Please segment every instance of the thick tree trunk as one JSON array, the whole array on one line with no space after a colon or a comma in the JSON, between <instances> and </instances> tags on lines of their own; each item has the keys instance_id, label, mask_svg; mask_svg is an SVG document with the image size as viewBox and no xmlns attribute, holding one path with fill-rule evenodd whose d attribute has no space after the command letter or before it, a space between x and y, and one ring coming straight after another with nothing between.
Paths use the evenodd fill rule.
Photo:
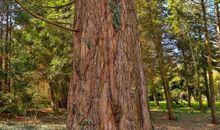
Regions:
<instances>
[{"instance_id":1,"label":"thick tree trunk","mask_svg":"<svg viewBox=\"0 0 220 130\"><path fill-rule=\"evenodd\" d=\"M75 28L79 29L79 32L76 32L74 38L74 53L73 57L74 61L73 67L73 75L69 91L68 104L68 121L67 128L70 130L77 130L81 129L94 130L94 129L101 130L152 130L147 103L147 97L145 79L142 64L139 39L138 38L136 16L134 10L134 0L81 0L76 0L76 19Z\"/></svg>"},{"instance_id":2,"label":"thick tree trunk","mask_svg":"<svg viewBox=\"0 0 220 130\"><path fill-rule=\"evenodd\" d=\"M205 2L204 0L201 0L201 4L203 13L204 27L204 32L206 40L205 43L206 43L207 51L207 55L208 59L207 60L208 66L209 82L210 95L211 111L212 119L212 123L217 124L218 122L218 120L216 112L215 97L215 93L213 77L213 73L212 58L211 47L211 43L209 37L208 26L207 19L206 15L207 15L206 11Z\"/></svg>"}]
</instances>

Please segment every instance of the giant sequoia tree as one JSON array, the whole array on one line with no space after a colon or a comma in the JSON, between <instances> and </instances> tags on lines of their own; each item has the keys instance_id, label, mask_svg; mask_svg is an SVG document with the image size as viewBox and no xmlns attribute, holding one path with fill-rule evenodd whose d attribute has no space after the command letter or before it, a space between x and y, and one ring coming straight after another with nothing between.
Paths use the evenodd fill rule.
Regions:
<instances>
[{"instance_id":1,"label":"giant sequoia tree","mask_svg":"<svg viewBox=\"0 0 220 130\"><path fill-rule=\"evenodd\" d=\"M145 82L142 64L140 47L137 30L137 23L134 8L134 0L82 0L84 1L77 0L75 4L76 14L75 29L79 30L75 33L74 38L73 57L74 61L73 68L73 75L69 92L68 115L68 129L75 130L83 129L115 130L150 130L151 128L147 103L146 90Z\"/></svg>"}]
</instances>

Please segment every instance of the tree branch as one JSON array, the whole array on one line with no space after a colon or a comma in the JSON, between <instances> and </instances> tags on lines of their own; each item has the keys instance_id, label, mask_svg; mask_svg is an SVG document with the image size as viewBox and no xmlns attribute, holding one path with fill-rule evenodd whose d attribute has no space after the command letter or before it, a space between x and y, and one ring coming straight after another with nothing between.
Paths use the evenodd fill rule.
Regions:
<instances>
[{"instance_id":1,"label":"tree branch","mask_svg":"<svg viewBox=\"0 0 220 130\"><path fill-rule=\"evenodd\" d=\"M78 32L79 30L71 28L66 27L59 24L55 22L49 20L45 18L44 18L41 16L35 13L30 10L23 4L18 0L16 0L14 1L22 7L20 8L22 8L29 14L34 17L43 21L47 23L61 28L65 30L73 31L74 32Z\"/></svg>"},{"instance_id":2,"label":"tree branch","mask_svg":"<svg viewBox=\"0 0 220 130\"><path fill-rule=\"evenodd\" d=\"M63 8L67 6L69 6L75 3L75 1L73 0L68 3L63 5L51 6L43 6L41 7L48 8L53 8L58 9Z\"/></svg>"}]
</instances>

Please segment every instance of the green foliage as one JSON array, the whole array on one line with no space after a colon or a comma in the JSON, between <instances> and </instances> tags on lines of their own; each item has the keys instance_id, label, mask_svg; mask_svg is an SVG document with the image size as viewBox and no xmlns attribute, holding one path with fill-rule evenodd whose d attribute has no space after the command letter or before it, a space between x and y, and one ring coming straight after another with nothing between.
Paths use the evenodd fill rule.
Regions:
<instances>
[{"instance_id":1,"label":"green foliage","mask_svg":"<svg viewBox=\"0 0 220 130\"><path fill-rule=\"evenodd\" d=\"M0 105L1 107L7 105L12 104L12 103L14 100L14 96L11 94L4 93L0 92Z\"/></svg>"},{"instance_id":2,"label":"green foliage","mask_svg":"<svg viewBox=\"0 0 220 130\"><path fill-rule=\"evenodd\" d=\"M25 25L30 22L30 20L29 22L30 18L28 14L27 13L23 13L19 12L20 13L16 13L16 15L15 20L17 24Z\"/></svg>"},{"instance_id":3,"label":"green foliage","mask_svg":"<svg viewBox=\"0 0 220 130\"><path fill-rule=\"evenodd\" d=\"M23 111L22 107L17 106L19 105L14 104L10 105L4 106L2 111L0 112L14 114L19 115L23 115L24 113L24 109Z\"/></svg>"},{"instance_id":4,"label":"green foliage","mask_svg":"<svg viewBox=\"0 0 220 130\"><path fill-rule=\"evenodd\" d=\"M109 0L109 5L112 15L112 23L115 30L115 31L119 31L121 24L121 6L118 0Z\"/></svg>"},{"instance_id":5,"label":"green foliage","mask_svg":"<svg viewBox=\"0 0 220 130\"><path fill-rule=\"evenodd\" d=\"M37 107L35 108L49 107L51 103L50 94L50 87L46 83L53 82L57 85L55 86L57 98L60 100L64 100L68 90L70 76L72 67L71 66L71 49L73 41L72 40L72 33L67 32L51 26L46 23L32 17L26 12L16 10L21 10L20 6L11 1L0 1L0 9L1 15L4 15L0 21L0 60L1 65L0 70L0 76L1 80L10 79L10 85L11 89L10 94L10 98L5 95L1 99L5 102L1 105L8 107L6 109L13 109L12 112L15 111L16 107L26 109L29 107ZM61 8L38 8L44 6L51 6L62 5L69 2L69 0L60 0L56 1L44 0L34 0L30 2L21 1L23 2L27 8L47 19L55 19L59 23L72 23L74 13L72 12L74 7L68 6ZM6 18L11 22L10 27L10 38L6 43ZM5 69L6 60L1 60L7 54L8 57L7 62L9 66L8 70ZM8 13L2 13L2 8L5 11L10 11ZM5 17L9 13L10 17ZM10 8L6 8L8 4ZM11 9L16 11L11 11Z\"/></svg>"},{"instance_id":6,"label":"green foliage","mask_svg":"<svg viewBox=\"0 0 220 130\"><path fill-rule=\"evenodd\" d=\"M21 106L18 105L14 103L16 99L16 97L14 95L10 94L6 94L1 92L0 95L0 113L2 112L6 113L10 113L20 115L22 115L24 112Z\"/></svg>"},{"instance_id":7,"label":"green foliage","mask_svg":"<svg viewBox=\"0 0 220 130\"><path fill-rule=\"evenodd\" d=\"M12 87L13 87L15 91L21 91L25 88L28 87L28 83L24 81L20 80L16 80L18 81L14 81Z\"/></svg>"},{"instance_id":8,"label":"green foliage","mask_svg":"<svg viewBox=\"0 0 220 130\"><path fill-rule=\"evenodd\" d=\"M22 103L27 105L31 104L32 100L33 99L32 94L24 93L22 95Z\"/></svg>"}]
</instances>

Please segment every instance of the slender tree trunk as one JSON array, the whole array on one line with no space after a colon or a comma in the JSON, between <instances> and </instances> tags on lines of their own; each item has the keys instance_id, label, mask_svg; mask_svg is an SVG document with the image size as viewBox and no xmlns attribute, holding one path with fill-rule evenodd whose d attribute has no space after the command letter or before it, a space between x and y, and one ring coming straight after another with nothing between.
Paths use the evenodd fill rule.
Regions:
<instances>
[{"instance_id":1,"label":"slender tree trunk","mask_svg":"<svg viewBox=\"0 0 220 130\"><path fill-rule=\"evenodd\" d=\"M204 80L206 91L206 93L205 93L207 101L208 107L211 107L210 103L211 105L210 100L210 93L208 83L207 72L206 67L203 67L203 72L204 70L203 75Z\"/></svg>"},{"instance_id":2,"label":"slender tree trunk","mask_svg":"<svg viewBox=\"0 0 220 130\"><path fill-rule=\"evenodd\" d=\"M169 87L169 82L167 78L167 73L165 69L165 64L164 60L163 49L161 41L162 41L161 37L162 37L161 31L162 27L160 24L156 24L152 21L155 21L153 20L155 16L152 16L150 13L149 16L149 20L151 20L152 24L152 28L153 28L151 36L152 39L150 39L154 42L155 46L156 53L159 66L160 74L162 80L164 92L165 92L166 103L168 112L168 117L169 119L173 119L175 118L173 113L172 110L172 102L171 95ZM147 7L147 8L149 12L157 11L153 8L149 5ZM159 12L156 14L158 18L159 17L161 16L161 12ZM152 2L151 0L147 0L146 2ZM160 10L159 7L158 9Z\"/></svg>"},{"instance_id":3,"label":"slender tree trunk","mask_svg":"<svg viewBox=\"0 0 220 130\"><path fill-rule=\"evenodd\" d=\"M62 108L67 108L67 103L68 91L68 87L64 86L63 86L60 91L60 96L59 105L60 103L59 107Z\"/></svg>"},{"instance_id":4,"label":"slender tree trunk","mask_svg":"<svg viewBox=\"0 0 220 130\"><path fill-rule=\"evenodd\" d=\"M6 6L6 10L8 11L6 14L6 18L5 22L6 20L5 37L4 53L4 64L5 78L4 82L5 86L4 85L5 89L4 89L6 92L10 92L11 90L10 85L9 70L10 70L9 63L9 51L10 45L9 47L10 41L10 24L11 26L10 20L11 22L10 18L11 19L10 15L9 11L10 13L10 2L8 1L5 2Z\"/></svg>"},{"instance_id":5,"label":"slender tree trunk","mask_svg":"<svg viewBox=\"0 0 220 130\"><path fill-rule=\"evenodd\" d=\"M4 35L3 24L4 19L2 18L4 18L2 13L1 15L0 13L0 29L1 27L0 34L0 40L3 40L4 39L3 36ZM3 75L3 53L2 49L1 50L0 53L0 71ZM4 76L1 76L0 81L0 91L3 91L3 81L4 81L2 77ZM3 44L2 46L2 44L0 45L1 47L2 48ZM0 4L4 4L2 3L0 3Z\"/></svg>"},{"instance_id":6,"label":"slender tree trunk","mask_svg":"<svg viewBox=\"0 0 220 130\"><path fill-rule=\"evenodd\" d=\"M2 74L3 70L2 65L3 64L2 59L2 53L0 53L0 70ZM1 76L0 81L0 92L4 91L3 90L3 81Z\"/></svg>"},{"instance_id":7,"label":"slender tree trunk","mask_svg":"<svg viewBox=\"0 0 220 130\"><path fill-rule=\"evenodd\" d=\"M171 121L171 119L175 119L175 117L172 110L172 102L170 90L168 81L167 77L167 73L165 69L164 57L163 53L163 49L160 36L159 36L155 39L157 39L155 43L156 52L159 65L161 79L162 79L164 91L165 92L165 96L167 105L168 113L168 117Z\"/></svg>"},{"instance_id":8,"label":"slender tree trunk","mask_svg":"<svg viewBox=\"0 0 220 130\"><path fill-rule=\"evenodd\" d=\"M145 79L142 64L140 45L138 38L136 16L134 10L134 0L76 0L75 4L76 16L75 28L79 29L79 32L76 32L74 38L74 45L73 49L74 53L73 57L74 61L73 67L73 74L69 91L68 104L68 121L67 128L70 130L78 130L82 129L91 130L97 129L98 130L152 130L147 103L147 95Z\"/></svg>"},{"instance_id":9,"label":"slender tree trunk","mask_svg":"<svg viewBox=\"0 0 220 130\"><path fill-rule=\"evenodd\" d=\"M200 83L200 76L198 68L196 66L196 70L197 69L195 73L196 73L196 84L198 91L198 97L200 110L202 113L203 109L203 106L202 95Z\"/></svg>"},{"instance_id":10,"label":"slender tree trunk","mask_svg":"<svg viewBox=\"0 0 220 130\"><path fill-rule=\"evenodd\" d=\"M160 106L158 98L158 94L156 88L156 86L153 86L152 90L154 101L156 106Z\"/></svg>"},{"instance_id":11,"label":"slender tree trunk","mask_svg":"<svg viewBox=\"0 0 220 130\"><path fill-rule=\"evenodd\" d=\"M203 107L202 96L200 82L200 76L198 62L197 61L199 60L197 60L194 52L192 46L191 42L189 45L190 45L190 51L192 56L194 69L195 69L195 73L194 78L195 76L194 80L195 78L195 85L198 90L198 98L200 111L203 111ZM196 53L197 55L197 52Z\"/></svg>"},{"instance_id":12,"label":"slender tree trunk","mask_svg":"<svg viewBox=\"0 0 220 130\"><path fill-rule=\"evenodd\" d=\"M216 21L216 25L218 40L218 45L220 48L220 21L219 8L219 1L217 0L215 0L215 11Z\"/></svg>"},{"instance_id":13,"label":"slender tree trunk","mask_svg":"<svg viewBox=\"0 0 220 130\"><path fill-rule=\"evenodd\" d=\"M182 51L182 55L184 60L183 62L184 66L184 79L186 83L187 84L185 84L187 89L188 95L188 107L189 107L193 106L191 104L191 93L189 83L188 69L187 64L187 60L184 48Z\"/></svg>"},{"instance_id":14,"label":"slender tree trunk","mask_svg":"<svg viewBox=\"0 0 220 130\"><path fill-rule=\"evenodd\" d=\"M59 110L58 98L57 97L56 88L54 87L56 87L54 82L49 82L50 90L51 98L51 102L52 108L54 112L58 112Z\"/></svg>"},{"instance_id":15,"label":"slender tree trunk","mask_svg":"<svg viewBox=\"0 0 220 130\"><path fill-rule=\"evenodd\" d=\"M188 95L187 99L188 97L187 101L188 103L188 107L192 107L191 100L191 95L192 97L189 84L188 77L184 78L188 80L186 80L186 86Z\"/></svg>"},{"instance_id":16,"label":"slender tree trunk","mask_svg":"<svg viewBox=\"0 0 220 130\"><path fill-rule=\"evenodd\" d=\"M209 82L210 95L211 111L212 119L212 123L217 124L218 122L217 114L216 113L215 96L215 92L213 78L213 71L212 60L211 45L211 41L210 43L208 28L207 19L206 14L207 16L205 4L204 0L201 0L202 11L203 11L204 32L206 40L205 43L206 43L207 51L207 55L208 59L207 60L208 66Z\"/></svg>"}]
</instances>

